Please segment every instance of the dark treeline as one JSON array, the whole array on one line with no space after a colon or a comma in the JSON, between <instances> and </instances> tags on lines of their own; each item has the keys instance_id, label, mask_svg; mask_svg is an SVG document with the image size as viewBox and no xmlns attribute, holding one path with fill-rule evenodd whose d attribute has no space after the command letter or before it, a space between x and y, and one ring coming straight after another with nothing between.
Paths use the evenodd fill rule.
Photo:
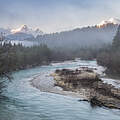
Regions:
<instances>
[{"instance_id":1,"label":"dark treeline","mask_svg":"<svg viewBox=\"0 0 120 120\"><path fill-rule=\"evenodd\" d=\"M73 54L75 59L77 57L82 59L83 60L92 60L96 58L98 54L101 50L102 48L88 47L84 47L86 48L80 48L75 50L71 52L72 54L72 56ZM105 47L105 46L104 45L104 47Z\"/></svg>"},{"instance_id":2,"label":"dark treeline","mask_svg":"<svg viewBox=\"0 0 120 120\"><path fill-rule=\"evenodd\" d=\"M112 45L108 47L107 47L100 52L97 57L97 60L99 64L104 66L107 67L107 72L110 73L119 75L120 71L120 27L119 25L117 33L114 38L113 41Z\"/></svg>"},{"instance_id":3,"label":"dark treeline","mask_svg":"<svg viewBox=\"0 0 120 120\"><path fill-rule=\"evenodd\" d=\"M111 45L105 44L104 43L101 47L97 48L96 46L94 47L89 47L85 46L87 47L82 47L74 49L70 48L71 49L66 48L68 49L64 48L65 49L61 48L56 48L57 49L55 50L55 48L53 49L51 50L54 51L56 51L56 53L60 53L58 54L61 56L57 57L58 61L61 59L65 60L63 59L65 59L66 56L66 58L71 60L72 59L77 58L81 58L83 60L91 60L96 59L97 55L103 50L109 47Z\"/></svg>"},{"instance_id":4,"label":"dark treeline","mask_svg":"<svg viewBox=\"0 0 120 120\"><path fill-rule=\"evenodd\" d=\"M72 55L69 55L66 53L61 52L56 50L57 51L50 50L47 46L47 45L42 44L38 46L25 47L21 44L15 45L17 44L12 45L11 42L4 42L4 44L1 43L0 46L0 76L5 76L9 73L13 71L23 69L32 67L41 65L50 63L52 61L62 61L70 59L74 58L73 57Z\"/></svg>"},{"instance_id":5,"label":"dark treeline","mask_svg":"<svg viewBox=\"0 0 120 120\"><path fill-rule=\"evenodd\" d=\"M0 44L0 75L5 75L10 72L15 70L22 69L26 68L27 67L33 66L40 65L44 63L47 63L52 60L51 55L52 54L50 49L45 45L36 46L30 47L25 47L21 45L23 44L14 45L16 44L12 45L9 41L9 43L4 42L4 44Z\"/></svg>"}]
</instances>

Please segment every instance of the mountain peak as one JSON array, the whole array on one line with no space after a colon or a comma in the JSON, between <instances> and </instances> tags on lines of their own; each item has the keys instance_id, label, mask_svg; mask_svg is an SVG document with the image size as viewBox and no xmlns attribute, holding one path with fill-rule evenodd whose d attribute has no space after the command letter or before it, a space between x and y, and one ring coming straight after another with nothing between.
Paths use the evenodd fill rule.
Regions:
<instances>
[{"instance_id":1,"label":"mountain peak","mask_svg":"<svg viewBox=\"0 0 120 120\"><path fill-rule=\"evenodd\" d=\"M12 29L11 31L13 34L16 33L20 32L24 32L28 31L28 29L27 25L21 25L21 27L16 29Z\"/></svg>"},{"instance_id":2,"label":"mountain peak","mask_svg":"<svg viewBox=\"0 0 120 120\"><path fill-rule=\"evenodd\" d=\"M26 25L21 25L21 27L16 29L12 29L11 32L13 34L18 33L22 33L31 34L36 37L38 35L42 35L44 33L38 29L40 28L38 28L35 30L34 30L30 28Z\"/></svg>"},{"instance_id":3,"label":"mountain peak","mask_svg":"<svg viewBox=\"0 0 120 120\"><path fill-rule=\"evenodd\" d=\"M115 18L110 18L108 21L115 24L120 24L120 20Z\"/></svg>"},{"instance_id":4,"label":"mountain peak","mask_svg":"<svg viewBox=\"0 0 120 120\"><path fill-rule=\"evenodd\" d=\"M27 25L23 25L20 27L22 31L22 29L27 30L28 29Z\"/></svg>"},{"instance_id":5,"label":"mountain peak","mask_svg":"<svg viewBox=\"0 0 120 120\"><path fill-rule=\"evenodd\" d=\"M115 18L111 18L107 20L104 20L98 24L97 23L97 27L103 27L107 25L108 24L120 24L120 20Z\"/></svg>"}]
</instances>

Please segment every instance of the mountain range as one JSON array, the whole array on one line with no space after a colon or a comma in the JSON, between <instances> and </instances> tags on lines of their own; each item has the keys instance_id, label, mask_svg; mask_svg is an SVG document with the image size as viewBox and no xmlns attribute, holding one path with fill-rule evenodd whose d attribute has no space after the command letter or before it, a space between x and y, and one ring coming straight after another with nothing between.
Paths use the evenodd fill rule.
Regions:
<instances>
[{"instance_id":1,"label":"mountain range","mask_svg":"<svg viewBox=\"0 0 120 120\"><path fill-rule=\"evenodd\" d=\"M84 47L98 47L96 48L102 47L102 46L107 44L111 44L114 36L115 36L117 29L120 23L120 20L112 18L108 19L110 20L105 20L94 26L91 26L79 28L73 29L75 30L61 32L59 33L47 34L40 36L42 35L38 35L35 40L36 41L40 41L38 42L46 44L50 47L53 48L53 49L57 47L57 48L64 49L74 49Z\"/></svg>"},{"instance_id":2,"label":"mountain range","mask_svg":"<svg viewBox=\"0 0 120 120\"><path fill-rule=\"evenodd\" d=\"M111 18L108 20L104 20L99 23L99 24L92 26L85 27L73 29L74 30L59 32L61 33L44 34L41 30L37 29L34 30L30 28L26 25L22 25L20 28L14 29L6 29L0 28L0 32L6 33L5 34L7 39L11 39L9 40L20 42L27 46L32 45L42 44L46 44L51 48L66 48L70 49L82 47L100 47L105 44L111 44L114 36L115 36L117 29L120 23L120 21L119 19Z\"/></svg>"},{"instance_id":3,"label":"mountain range","mask_svg":"<svg viewBox=\"0 0 120 120\"><path fill-rule=\"evenodd\" d=\"M0 28L0 33L3 33L6 37L7 38L13 40L24 40L28 38L33 38L37 36L38 35L43 35L43 32L37 28L38 29L32 29L27 26L27 25L24 25L20 26L20 28L13 29L7 28L9 29Z\"/></svg>"}]
</instances>

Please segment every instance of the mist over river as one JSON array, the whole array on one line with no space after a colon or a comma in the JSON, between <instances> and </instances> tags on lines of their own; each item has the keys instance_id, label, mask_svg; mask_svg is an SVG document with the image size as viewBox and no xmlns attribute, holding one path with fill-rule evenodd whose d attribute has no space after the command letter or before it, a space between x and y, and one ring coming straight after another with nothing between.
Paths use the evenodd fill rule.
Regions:
<instances>
[{"instance_id":1,"label":"mist over river","mask_svg":"<svg viewBox=\"0 0 120 120\"><path fill-rule=\"evenodd\" d=\"M83 61L78 59L74 61L69 61L58 63L53 63L49 65L45 66L42 66L30 69L23 70L15 72L13 74L14 79L10 82L6 82L7 87L4 89L3 94L4 97L1 97L0 102L0 120L102 120L120 120L120 110L109 109L104 107L91 107L91 105L87 102L77 101L82 98L81 97L74 94L73 94L65 92L66 93L60 92L60 93L55 91L63 91L61 90L63 89L54 87L54 82L53 78L49 75L55 71L57 69L67 68L71 68L73 69L78 68L82 66L86 66L92 68L97 68L96 72L97 72L102 75L104 70L104 68L100 66L98 66L95 60L93 61ZM107 83L113 84L117 87L120 87L120 82L112 79L104 78L103 77L104 82L109 82ZM37 82L36 86L31 84L31 81L36 81L35 84Z\"/></svg>"}]
</instances>

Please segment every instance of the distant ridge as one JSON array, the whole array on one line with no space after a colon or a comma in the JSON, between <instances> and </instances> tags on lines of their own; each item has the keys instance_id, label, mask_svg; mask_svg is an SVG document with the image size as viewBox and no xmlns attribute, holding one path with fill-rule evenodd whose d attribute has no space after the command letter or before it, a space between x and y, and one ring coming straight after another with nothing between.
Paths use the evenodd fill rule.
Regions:
<instances>
[{"instance_id":1,"label":"distant ridge","mask_svg":"<svg viewBox=\"0 0 120 120\"><path fill-rule=\"evenodd\" d=\"M103 27L107 25L108 24L120 24L120 20L115 18L111 18L107 20L104 20L98 24L96 25L99 27Z\"/></svg>"},{"instance_id":2,"label":"distant ridge","mask_svg":"<svg viewBox=\"0 0 120 120\"><path fill-rule=\"evenodd\" d=\"M101 47L105 44L111 44L114 36L115 36L117 29L120 23L120 21L119 19L111 18L108 20L104 20L98 24L97 25L85 27L73 29L74 30L65 31L58 33L58 32L50 34L45 34L38 29L32 30L34 29L29 28L27 25L23 25L19 28L15 29L9 29L8 31L3 29L0 29L1 31L3 30L8 32L6 37L9 39L13 40L18 41L17 44L20 40L21 41L25 43L24 45L28 46L27 43L29 41L31 45L31 43L36 45L41 44L47 44L48 46L49 47L55 49L57 46L57 48L68 49L74 49L82 47L97 47L97 48ZM9 36L8 34L9 32Z\"/></svg>"}]
</instances>

